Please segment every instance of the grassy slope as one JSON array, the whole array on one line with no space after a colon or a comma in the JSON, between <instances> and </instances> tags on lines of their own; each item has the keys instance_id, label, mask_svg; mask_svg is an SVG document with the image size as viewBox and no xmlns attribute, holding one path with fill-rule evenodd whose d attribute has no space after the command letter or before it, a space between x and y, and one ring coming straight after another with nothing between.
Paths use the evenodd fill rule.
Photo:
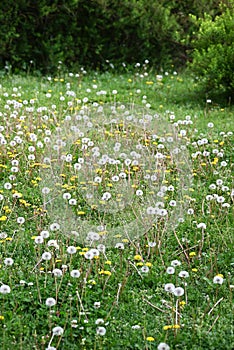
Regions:
<instances>
[{"instance_id":1,"label":"grassy slope","mask_svg":"<svg viewBox=\"0 0 234 350\"><path fill-rule=\"evenodd\" d=\"M191 153L198 151L192 142L205 137L209 140L209 144L201 148L211 151L215 148L223 149L224 157L228 164L225 168L218 164L211 166L207 158L202 156L194 161L193 167L195 171L191 205L194 210L194 216L185 215L185 220L176 231L177 237L172 231L164 235L160 246L149 251L143 236L138 245L127 244L123 253L113 248L106 251L106 258L102 255L92 265L77 253L71 260L66 253L66 247L77 243L60 234L59 239L60 250L55 254L58 262L38 265L48 271L67 263L69 270L77 268L82 272L82 278L87 273L88 284L72 279L68 273L64 275L58 295L58 302L51 314L45 304L46 298L54 296L60 282L49 274L40 272L37 268L33 269L43 252L48 249L44 243L41 247L35 245L31 237L39 234L41 230L48 228L50 218L38 216L38 210L42 205L40 189L36 184L39 174L36 167L29 167L27 147L32 144L23 132L24 144L14 152L14 147L3 146L1 153L1 164L8 166L0 169L0 188L6 197L4 204L0 209L0 217L8 214L5 205L12 211L7 221L0 222L1 230L14 240L1 239L0 252L0 281L11 286L11 293L6 295L0 294L2 314L0 339L2 349L9 349L13 346L17 349L46 349L51 336L51 329L58 324L65 328L63 338L57 337L53 340L53 345L60 349L155 349L160 341L165 341L173 349L231 349L233 332L231 308L232 303L233 283L231 279L233 234L233 222L231 208L222 208L218 203L208 204L205 198L210 191L208 186L220 178L229 189L225 195L220 190L219 195L224 195L227 202L231 204L230 191L232 187L231 169L233 145L233 138L220 135L221 131L228 132L234 130L233 108L226 104L206 103L207 97L195 91L196 85L190 75L176 75L172 73L163 76L163 80L157 80L156 74L149 72L148 76L141 78L134 73L119 75L112 73L99 74L92 73L78 77L60 76L54 80L15 76L3 78L0 99L2 113L1 122L10 140L17 131L16 123L22 124L23 131L25 123L19 120L20 115L26 114L27 126L37 125L33 132L37 134L42 125L39 113L29 114L20 112L16 120L9 117L14 108L4 109L5 101L15 99L25 101L35 98L35 107L57 105L57 114L45 123L45 129L54 129L55 119L59 123L69 111L66 103L59 100L60 95L66 96L66 82L71 84L70 89L76 92L78 99L89 98L89 102L113 103L115 98L121 102L142 105L143 95L152 109L168 118L170 114L175 114L175 121L184 120L189 114L193 122L193 126L186 127L189 136L188 147ZM180 316L176 323L182 328L163 330L164 326L175 324L175 298L164 292L164 284L171 281L177 285L182 285L182 280L166 274L166 267L176 258L183 263L176 271L185 270L190 274L187 284L188 302L180 305ZM9 181L11 153L18 154L14 158L19 159L21 172L17 173L17 189L30 206L15 204L10 194L4 188L4 183ZM139 253L145 261L152 264L149 273L140 278L138 262L133 257ZM107 332L105 336L96 336L96 318L103 318ZM202 255L198 257L201 246L201 232L196 228L199 222L205 222L207 226L202 249ZM213 277L218 273L224 275L224 283L220 285L213 284ZM111 276L98 274L101 269L111 271L111 266L115 267ZM14 258L14 265L6 267L3 260L9 257ZM20 226L15 223L18 216L26 217L26 223ZM22 96L12 96L13 88L17 86ZM107 95L97 96L96 90L107 90ZM195 252L196 256L186 259L185 248L187 253ZM101 301L101 308L95 309L93 305L96 301ZM36 161L40 159L42 150L36 150ZM78 328L70 327L73 319L77 320ZM210 122L214 122L214 128L210 129L206 126ZM20 279L27 282L24 286L20 286ZM136 323L141 329L131 329ZM117 96L112 94L112 90L118 90ZM51 232L51 239L56 237L56 233ZM107 259L112 262L112 266L105 263ZM48 90L52 97L45 97ZM158 237L156 233L152 232L152 237ZM98 85L97 89L93 89L93 84ZM162 304L162 299L166 299L166 304ZM123 287L119 291L119 282ZM116 304L117 294L120 300ZM82 302L77 296L77 289ZM152 341L146 337L154 337Z\"/></svg>"}]
</instances>

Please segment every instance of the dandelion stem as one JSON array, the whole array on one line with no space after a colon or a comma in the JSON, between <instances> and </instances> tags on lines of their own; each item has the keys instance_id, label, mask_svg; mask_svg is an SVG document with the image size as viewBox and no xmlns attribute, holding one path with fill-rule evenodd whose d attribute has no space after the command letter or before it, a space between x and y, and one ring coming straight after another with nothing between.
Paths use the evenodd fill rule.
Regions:
<instances>
[{"instance_id":1,"label":"dandelion stem","mask_svg":"<svg viewBox=\"0 0 234 350\"><path fill-rule=\"evenodd\" d=\"M131 264L137 272L138 274L141 278L142 280L143 278L141 274L136 267L130 260L129 263L130 264Z\"/></svg>"},{"instance_id":2,"label":"dandelion stem","mask_svg":"<svg viewBox=\"0 0 234 350\"><path fill-rule=\"evenodd\" d=\"M217 321L219 319L220 315L218 315L215 319L213 323L207 332L207 334L210 332Z\"/></svg>"},{"instance_id":3,"label":"dandelion stem","mask_svg":"<svg viewBox=\"0 0 234 350\"><path fill-rule=\"evenodd\" d=\"M188 263L189 266L190 264L190 262L188 254L187 255L185 248L184 250L183 246L180 241L175 231L174 232L175 237L183 252Z\"/></svg>"},{"instance_id":4,"label":"dandelion stem","mask_svg":"<svg viewBox=\"0 0 234 350\"><path fill-rule=\"evenodd\" d=\"M224 298L223 297L219 299L211 309L208 313L208 315L210 315L214 309Z\"/></svg>"},{"instance_id":5,"label":"dandelion stem","mask_svg":"<svg viewBox=\"0 0 234 350\"><path fill-rule=\"evenodd\" d=\"M31 272L32 273L35 269L42 261L42 259L40 259L36 265L34 267Z\"/></svg>"},{"instance_id":6,"label":"dandelion stem","mask_svg":"<svg viewBox=\"0 0 234 350\"><path fill-rule=\"evenodd\" d=\"M52 334L52 336L49 342L48 347L49 348L53 340L54 336L54 334Z\"/></svg>"},{"instance_id":7,"label":"dandelion stem","mask_svg":"<svg viewBox=\"0 0 234 350\"><path fill-rule=\"evenodd\" d=\"M76 294L80 303L80 306L82 310L84 313L86 320L88 320L85 310L83 306L82 301L79 294L78 290L76 290Z\"/></svg>"},{"instance_id":8,"label":"dandelion stem","mask_svg":"<svg viewBox=\"0 0 234 350\"><path fill-rule=\"evenodd\" d=\"M163 310L153 304L147 300L143 297L143 301L145 302L154 308L161 312L165 313L167 312Z\"/></svg>"},{"instance_id":9,"label":"dandelion stem","mask_svg":"<svg viewBox=\"0 0 234 350\"><path fill-rule=\"evenodd\" d=\"M38 295L40 303L42 303L41 295L40 290L39 284L38 281L38 276L39 275L35 274L36 278L37 289L38 291Z\"/></svg>"}]
</instances>

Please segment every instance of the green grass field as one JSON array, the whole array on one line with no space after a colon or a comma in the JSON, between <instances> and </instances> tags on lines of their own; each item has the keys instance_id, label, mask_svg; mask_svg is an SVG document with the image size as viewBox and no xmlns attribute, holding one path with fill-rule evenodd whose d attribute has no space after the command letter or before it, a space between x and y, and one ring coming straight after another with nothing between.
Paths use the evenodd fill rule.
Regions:
<instances>
[{"instance_id":1,"label":"green grass field","mask_svg":"<svg viewBox=\"0 0 234 350\"><path fill-rule=\"evenodd\" d=\"M2 75L0 89L0 337L1 349L51 349L97 349L153 349L226 350L234 348L233 333L233 202L234 198L233 177L233 139L234 121L233 108L228 101L220 101L199 91L199 81L188 73L166 72L154 72L147 63L118 75L112 68L105 73L81 71L49 77Z\"/></svg>"}]
</instances>

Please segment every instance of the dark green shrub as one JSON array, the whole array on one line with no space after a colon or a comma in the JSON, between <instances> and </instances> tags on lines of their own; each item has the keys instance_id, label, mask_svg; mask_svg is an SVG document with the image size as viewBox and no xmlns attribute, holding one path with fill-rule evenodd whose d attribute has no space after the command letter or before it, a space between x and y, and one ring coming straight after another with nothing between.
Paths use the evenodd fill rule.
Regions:
<instances>
[{"instance_id":1,"label":"dark green shrub","mask_svg":"<svg viewBox=\"0 0 234 350\"><path fill-rule=\"evenodd\" d=\"M192 55L193 59L192 63L190 66L194 72L198 77L202 77L202 82L207 91L214 92L222 94L223 93L231 96L234 92L234 11L233 9L234 1L229 1L229 7L223 8L223 13L212 20L211 15L205 15L204 19L199 21L200 27L196 38L193 42L194 50Z\"/></svg>"},{"instance_id":2,"label":"dark green shrub","mask_svg":"<svg viewBox=\"0 0 234 350\"><path fill-rule=\"evenodd\" d=\"M190 12L196 16L201 16L205 10L213 15L217 13L217 6L218 0L203 0L196 2L190 0L186 2L173 0L61 0L42 0L38 1L32 0L0 0L0 68L4 67L7 61L12 66L14 70L23 68L27 70L32 59L34 67L44 72L57 70L58 61L62 61L65 67L74 67L82 65L93 68L102 68L107 59L115 64L124 62L128 64L142 62L147 59L157 67L166 67L173 63L179 65L184 64L188 57L185 50L189 48L190 41L197 24L192 22L189 16Z\"/></svg>"}]
</instances>

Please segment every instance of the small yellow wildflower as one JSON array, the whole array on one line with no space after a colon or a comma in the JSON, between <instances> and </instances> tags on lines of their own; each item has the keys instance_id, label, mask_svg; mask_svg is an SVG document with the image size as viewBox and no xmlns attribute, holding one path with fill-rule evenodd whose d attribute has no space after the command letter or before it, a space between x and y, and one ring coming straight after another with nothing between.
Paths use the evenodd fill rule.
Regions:
<instances>
[{"instance_id":1,"label":"small yellow wildflower","mask_svg":"<svg viewBox=\"0 0 234 350\"><path fill-rule=\"evenodd\" d=\"M90 284L95 285L96 284L95 280L92 279L87 282Z\"/></svg>"},{"instance_id":2,"label":"small yellow wildflower","mask_svg":"<svg viewBox=\"0 0 234 350\"><path fill-rule=\"evenodd\" d=\"M176 324L175 326L174 324L172 328L175 329L179 329L180 327L180 325Z\"/></svg>"},{"instance_id":3,"label":"small yellow wildflower","mask_svg":"<svg viewBox=\"0 0 234 350\"><path fill-rule=\"evenodd\" d=\"M223 278L225 276L222 274L217 274L216 276Z\"/></svg>"},{"instance_id":4,"label":"small yellow wildflower","mask_svg":"<svg viewBox=\"0 0 234 350\"><path fill-rule=\"evenodd\" d=\"M100 273L98 274L102 275L106 275L110 276L111 274L111 272L106 270L102 270L98 272Z\"/></svg>"},{"instance_id":5,"label":"small yellow wildflower","mask_svg":"<svg viewBox=\"0 0 234 350\"><path fill-rule=\"evenodd\" d=\"M139 255L135 255L134 258L134 260L139 261L144 259Z\"/></svg>"},{"instance_id":6,"label":"small yellow wildflower","mask_svg":"<svg viewBox=\"0 0 234 350\"><path fill-rule=\"evenodd\" d=\"M111 274L111 272L109 271L104 271L104 274L110 276Z\"/></svg>"},{"instance_id":7,"label":"small yellow wildflower","mask_svg":"<svg viewBox=\"0 0 234 350\"><path fill-rule=\"evenodd\" d=\"M0 315L0 320L4 320L4 316Z\"/></svg>"},{"instance_id":8,"label":"small yellow wildflower","mask_svg":"<svg viewBox=\"0 0 234 350\"><path fill-rule=\"evenodd\" d=\"M147 341L152 342L155 340L153 337L150 336L146 338Z\"/></svg>"},{"instance_id":9,"label":"small yellow wildflower","mask_svg":"<svg viewBox=\"0 0 234 350\"><path fill-rule=\"evenodd\" d=\"M196 256L196 252L192 251L194 252L190 252L189 255L191 257L192 257Z\"/></svg>"}]
</instances>

